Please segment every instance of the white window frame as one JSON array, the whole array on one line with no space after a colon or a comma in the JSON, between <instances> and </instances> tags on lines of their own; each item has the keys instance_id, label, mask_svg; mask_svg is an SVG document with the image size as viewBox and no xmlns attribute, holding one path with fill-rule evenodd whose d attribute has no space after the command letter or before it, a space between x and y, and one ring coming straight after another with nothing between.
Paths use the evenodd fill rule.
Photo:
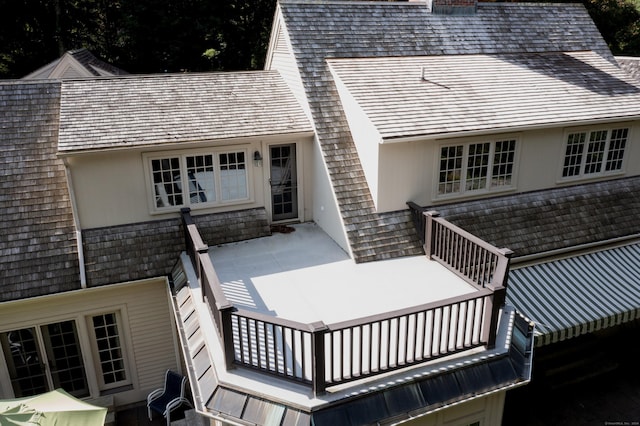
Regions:
<instances>
[{"instance_id":1,"label":"white window frame","mask_svg":"<svg viewBox=\"0 0 640 426\"><path fill-rule=\"evenodd\" d=\"M198 209L233 205L251 202L252 190L251 160L249 156L249 146L242 146L230 146L220 147L204 150L167 151L148 153L144 153L143 158L150 213L154 214L177 211L187 206L193 210ZM166 159L169 158L179 158L179 163L182 204L162 206L157 206L157 197L156 186L154 182L152 161ZM212 156L213 160L213 187L214 195L213 199L202 202L191 202L189 195L190 191L187 170L187 157ZM224 197L227 193L222 186L223 179L220 161L220 155L242 153L244 157L245 183L244 196L225 200Z\"/></svg>"},{"instance_id":2,"label":"white window frame","mask_svg":"<svg viewBox=\"0 0 640 426\"><path fill-rule=\"evenodd\" d=\"M510 191L516 189L517 175L517 169L520 141L520 137L516 135L505 135L499 137L481 138L459 141L448 141L437 146L435 157L434 198L439 200L444 199L449 199ZM453 148L461 146L462 150L459 186L458 191L440 193L441 157L442 150L446 148ZM474 145L480 145L488 142L489 146L486 180L484 187L476 189L467 189L467 183L472 181L467 176L470 147ZM493 185L492 181L496 143L514 141L513 158L511 165L510 183L501 185Z\"/></svg>"},{"instance_id":3,"label":"white window frame","mask_svg":"<svg viewBox=\"0 0 640 426\"><path fill-rule=\"evenodd\" d=\"M561 182L585 180L607 176L624 174L626 167L626 160L630 148L632 127L631 125L622 123L618 125L607 125L565 129L559 173L559 178ZM604 131L606 132L605 146L602 152L602 157L598 162L600 170L593 172L586 173L587 161L589 146L591 140L591 136ZM611 140L614 131L623 131L626 130L626 136L625 145L622 151L621 167L613 170L606 170L608 156L611 150ZM584 140L582 144L580 163L572 166L578 168L578 173L571 175L565 176L565 169L573 165L566 165L566 160L568 156L567 150L569 145L569 140L574 135L584 134Z\"/></svg>"},{"instance_id":4,"label":"white window frame","mask_svg":"<svg viewBox=\"0 0 640 426\"><path fill-rule=\"evenodd\" d=\"M90 342L93 365L97 382L98 388L100 392L131 385L134 383L131 362L130 343L127 335L121 310L116 308L87 313L84 316L86 322L87 332L90 338ZM111 383L105 383L104 377L93 319L95 316L113 314L115 318L118 334L123 365L126 377L127 379Z\"/></svg>"},{"instance_id":5,"label":"white window frame","mask_svg":"<svg viewBox=\"0 0 640 426\"><path fill-rule=\"evenodd\" d=\"M22 324L14 324L5 329L1 329L0 333L8 333L20 330L31 330L37 356L39 357L43 375L47 388L52 390L60 386L54 382L54 368L51 364L51 353L53 341L45 338L45 333L42 329L48 326L66 322L74 323L76 344L80 352L78 355L84 371L84 377L87 394L79 397L83 398L89 397L92 389L91 384L91 371L88 367L88 360L87 349L84 343L81 325L79 317L72 317L62 316L35 321ZM4 393L16 396L10 378L9 365L1 347L0 348L0 361L3 365L0 369L0 378L6 373L6 389L0 389Z\"/></svg>"}]
</instances>

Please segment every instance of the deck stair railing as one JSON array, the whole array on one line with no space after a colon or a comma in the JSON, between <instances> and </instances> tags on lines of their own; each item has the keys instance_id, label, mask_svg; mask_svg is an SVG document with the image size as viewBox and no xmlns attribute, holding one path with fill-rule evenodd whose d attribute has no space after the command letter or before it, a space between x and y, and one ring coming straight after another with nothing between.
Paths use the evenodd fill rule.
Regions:
<instances>
[{"instance_id":1,"label":"deck stair railing","mask_svg":"<svg viewBox=\"0 0 640 426\"><path fill-rule=\"evenodd\" d=\"M498 314L504 302L504 285L495 283L501 268L508 268L501 259L485 260L484 254L477 258L465 253L477 265L471 268L458 266L462 261L453 254L462 244L456 228L438 227L443 220L433 215L425 217L425 229L431 229L426 241L433 240L431 257L464 277L478 275L486 278L472 280L466 277L475 287L475 292L435 302L329 325L320 322L305 324L233 306L225 296L212 263L208 247L202 240L188 209L183 209L182 218L187 252L195 269L205 302L210 308L225 355L227 369L241 366L310 385L315 395L323 393L327 387L422 363L480 346L494 347ZM490 265L481 266L484 261ZM483 268L492 269L488 273Z\"/></svg>"}]
</instances>

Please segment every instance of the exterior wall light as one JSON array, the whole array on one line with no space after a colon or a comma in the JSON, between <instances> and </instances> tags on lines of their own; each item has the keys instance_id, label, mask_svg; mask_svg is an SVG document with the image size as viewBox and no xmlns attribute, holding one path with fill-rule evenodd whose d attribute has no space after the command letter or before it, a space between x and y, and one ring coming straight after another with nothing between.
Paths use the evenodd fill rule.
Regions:
<instances>
[{"instance_id":1,"label":"exterior wall light","mask_svg":"<svg viewBox=\"0 0 640 426\"><path fill-rule=\"evenodd\" d=\"M253 155L254 166L256 167L260 167L262 165L262 161L263 159L261 154L260 151L256 150Z\"/></svg>"}]
</instances>

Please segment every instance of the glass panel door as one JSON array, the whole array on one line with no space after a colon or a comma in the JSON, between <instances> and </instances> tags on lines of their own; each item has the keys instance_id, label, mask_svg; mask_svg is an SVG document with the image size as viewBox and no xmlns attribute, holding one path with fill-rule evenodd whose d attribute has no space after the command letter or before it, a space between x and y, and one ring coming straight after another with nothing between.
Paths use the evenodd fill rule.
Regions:
<instances>
[{"instance_id":1,"label":"glass panel door","mask_svg":"<svg viewBox=\"0 0 640 426\"><path fill-rule=\"evenodd\" d=\"M276 145L270 146L270 179L272 211L272 220L277 221L289 219L293 219L298 218L297 188L296 149L295 144L288 144L286 145Z\"/></svg>"},{"instance_id":2,"label":"glass panel door","mask_svg":"<svg viewBox=\"0 0 640 426\"><path fill-rule=\"evenodd\" d=\"M35 328L27 328L10 331L0 334L0 340L9 372L15 398L34 395L49 391L49 387L46 375L45 365L41 361L42 357L39 351L39 346L36 339Z\"/></svg>"},{"instance_id":3,"label":"glass panel door","mask_svg":"<svg viewBox=\"0 0 640 426\"><path fill-rule=\"evenodd\" d=\"M56 388L61 388L77 397L89 396L89 393L83 361L74 321L63 321L42 326L14 330L0 333L0 341L6 361L15 397L31 396L46 392Z\"/></svg>"},{"instance_id":4,"label":"glass panel door","mask_svg":"<svg viewBox=\"0 0 640 426\"><path fill-rule=\"evenodd\" d=\"M44 342L49 363L51 376L54 388L62 388L71 394L77 397L89 396L89 394L85 371L77 335L75 321L64 321L64 322L49 324L41 327Z\"/></svg>"}]
</instances>

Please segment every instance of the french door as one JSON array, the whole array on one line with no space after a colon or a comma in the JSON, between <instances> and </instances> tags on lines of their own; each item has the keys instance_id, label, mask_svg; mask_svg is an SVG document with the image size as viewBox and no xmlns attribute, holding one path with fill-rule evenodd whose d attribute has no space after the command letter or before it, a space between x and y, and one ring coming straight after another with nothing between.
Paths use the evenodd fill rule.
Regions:
<instances>
[{"instance_id":1,"label":"french door","mask_svg":"<svg viewBox=\"0 0 640 426\"><path fill-rule=\"evenodd\" d=\"M298 216L298 192L296 158L296 144L287 144L285 145L274 145L270 146L270 182L271 194L272 216L272 221L278 221L290 219L296 219Z\"/></svg>"},{"instance_id":2,"label":"french door","mask_svg":"<svg viewBox=\"0 0 640 426\"><path fill-rule=\"evenodd\" d=\"M89 396L89 391L75 321L70 320L35 327L31 327L0 333L0 341L8 369L15 397L21 397L34 395L60 388L77 397Z\"/></svg>"}]
</instances>

